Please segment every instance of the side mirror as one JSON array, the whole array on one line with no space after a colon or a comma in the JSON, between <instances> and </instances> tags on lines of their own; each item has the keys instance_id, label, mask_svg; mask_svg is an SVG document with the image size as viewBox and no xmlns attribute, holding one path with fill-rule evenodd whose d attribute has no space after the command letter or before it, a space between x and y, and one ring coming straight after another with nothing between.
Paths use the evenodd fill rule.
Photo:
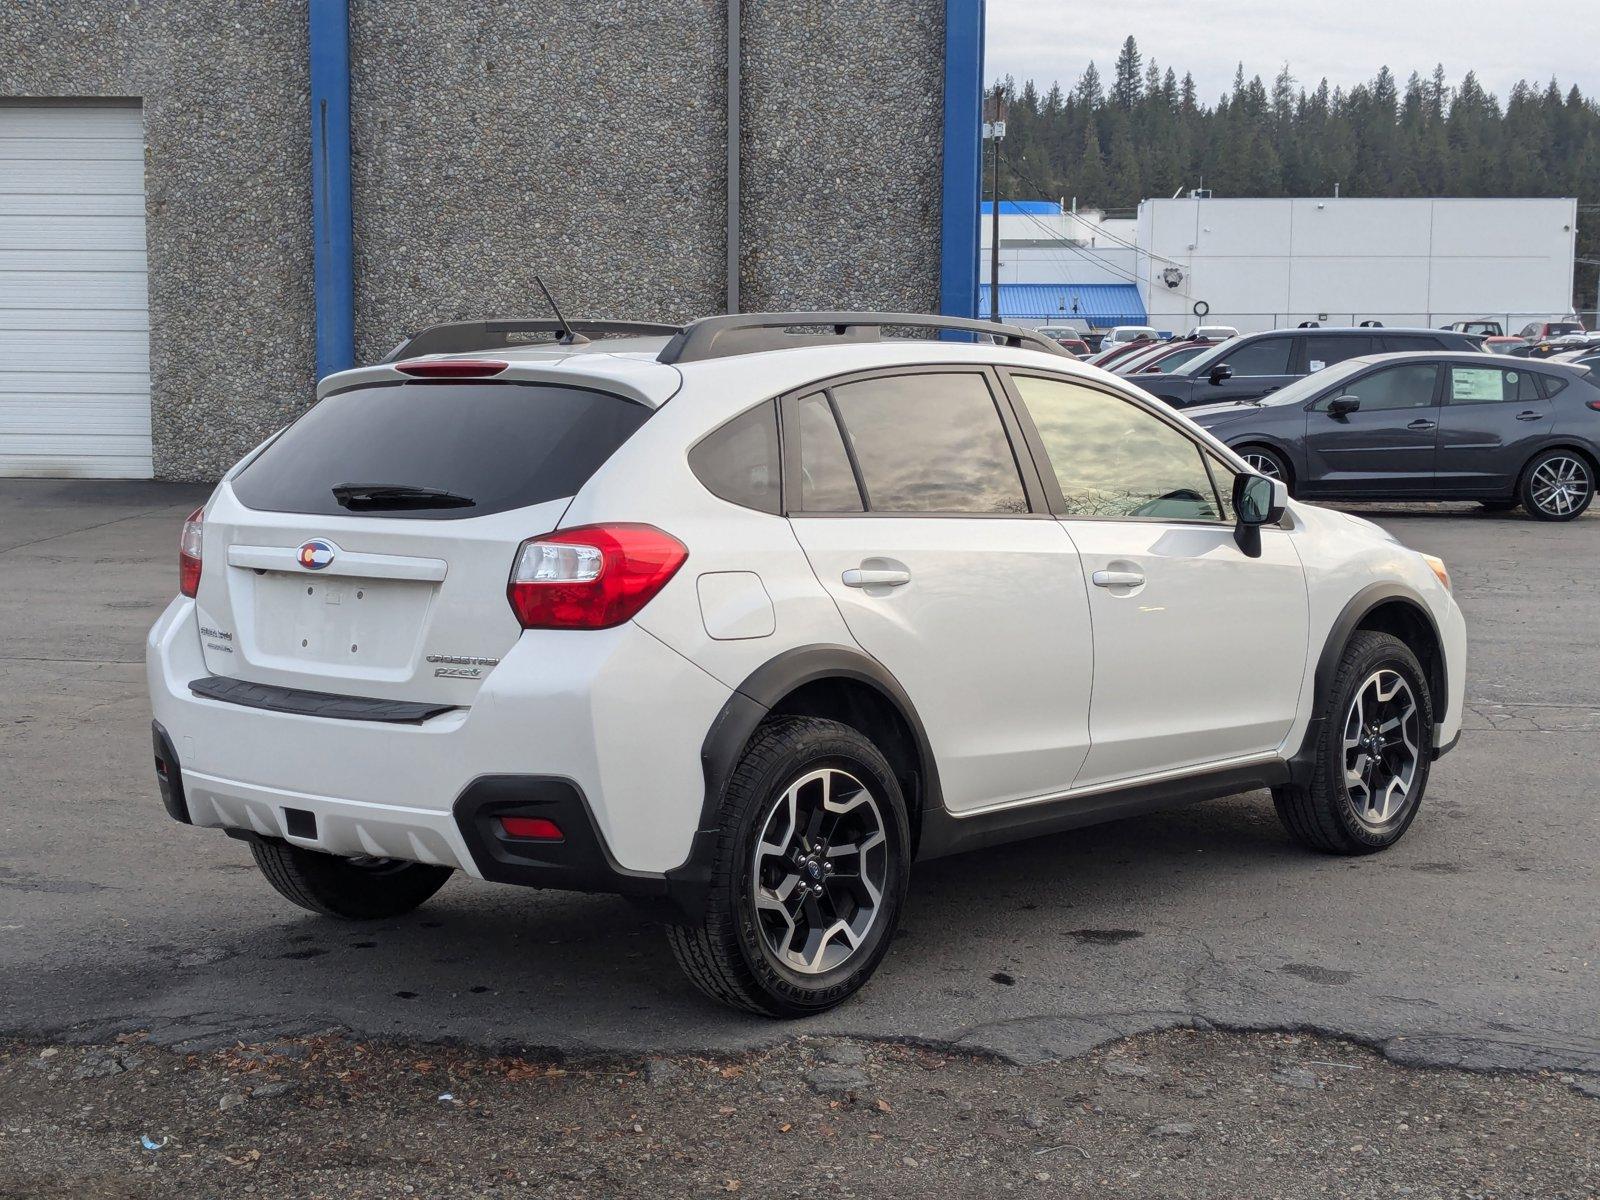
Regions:
<instances>
[{"instance_id":1,"label":"side mirror","mask_svg":"<svg viewBox=\"0 0 1600 1200\"><path fill-rule=\"evenodd\" d=\"M1236 517L1235 542L1247 557L1255 558L1261 555L1261 526L1278 522L1283 517L1289 497L1286 484L1281 480L1275 480L1256 474L1243 473L1235 476L1232 499Z\"/></svg>"},{"instance_id":2,"label":"side mirror","mask_svg":"<svg viewBox=\"0 0 1600 1200\"><path fill-rule=\"evenodd\" d=\"M1341 418L1360 410L1360 399L1351 395L1340 395L1330 401L1326 410L1331 417Z\"/></svg>"},{"instance_id":3,"label":"side mirror","mask_svg":"<svg viewBox=\"0 0 1600 1200\"><path fill-rule=\"evenodd\" d=\"M1231 367L1224 363L1213 367L1209 374L1209 382L1214 386L1232 378L1234 373Z\"/></svg>"}]
</instances>

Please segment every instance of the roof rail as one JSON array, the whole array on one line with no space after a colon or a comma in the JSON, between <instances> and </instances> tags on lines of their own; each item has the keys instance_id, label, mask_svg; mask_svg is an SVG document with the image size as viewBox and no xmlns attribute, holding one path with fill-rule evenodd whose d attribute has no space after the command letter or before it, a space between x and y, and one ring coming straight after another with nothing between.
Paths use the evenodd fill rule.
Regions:
<instances>
[{"instance_id":1,"label":"roof rail","mask_svg":"<svg viewBox=\"0 0 1600 1200\"><path fill-rule=\"evenodd\" d=\"M1071 358L1076 358L1052 339L1017 326L947 316L881 312L788 312L743 314L709 317L690 323L677 332L657 358L664 364L677 364L759 352L816 345L879 341L883 327L927 328L989 335L1010 348L1029 348ZM826 332L792 334L789 329L818 329Z\"/></svg>"},{"instance_id":2,"label":"roof rail","mask_svg":"<svg viewBox=\"0 0 1600 1200\"><path fill-rule=\"evenodd\" d=\"M405 357L505 348L514 344L512 337L519 334L538 333L562 334L568 326L578 334L592 333L643 336L671 336L680 332L682 326L660 323L599 319L562 322L548 318L468 321L447 323L430 326L403 339L382 361L393 362Z\"/></svg>"}]
</instances>

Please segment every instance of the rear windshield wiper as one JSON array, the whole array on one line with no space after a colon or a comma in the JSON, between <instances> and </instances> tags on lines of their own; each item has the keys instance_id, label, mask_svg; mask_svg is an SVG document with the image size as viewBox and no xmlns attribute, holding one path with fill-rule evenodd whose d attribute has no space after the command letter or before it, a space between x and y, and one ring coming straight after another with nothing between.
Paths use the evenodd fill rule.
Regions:
<instances>
[{"instance_id":1,"label":"rear windshield wiper","mask_svg":"<svg viewBox=\"0 0 1600 1200\"><path fill-rule=\"evenodd\" d=\"M334 486L331 490L340 505L353 511L376 510L431 509L473 507L477 504L472 498L447 491L411 485L375 484L345 484Z\"/></svg>"}]
</instances>

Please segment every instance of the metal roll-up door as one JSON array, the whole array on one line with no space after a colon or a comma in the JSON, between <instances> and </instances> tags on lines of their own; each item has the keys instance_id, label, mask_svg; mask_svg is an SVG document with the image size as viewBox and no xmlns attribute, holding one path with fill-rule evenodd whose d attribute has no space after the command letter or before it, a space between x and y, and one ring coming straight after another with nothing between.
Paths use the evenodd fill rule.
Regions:
<instances>
[{"instance_id":1,"label":"metal roll-up door","mask_svg":"<svg viewBox=\"0 0 1600 1200\"><path fill-rule=\"evenodd\" d=\"M152 473L142 114L136 105L64 104L0 104L0 476L149 478Z\"/></svg>"}]
</instances>

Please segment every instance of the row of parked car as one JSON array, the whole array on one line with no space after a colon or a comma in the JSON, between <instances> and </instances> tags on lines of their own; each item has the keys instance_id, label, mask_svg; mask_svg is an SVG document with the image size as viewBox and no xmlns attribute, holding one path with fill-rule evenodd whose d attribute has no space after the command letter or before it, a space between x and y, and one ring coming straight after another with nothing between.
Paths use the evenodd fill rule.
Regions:
<instances>
[{"instance_id":1,"label":"row of parked car","mask_svg":"<svg viewBox=\"0 0 1600 1200\"><path fill-rule=\"evenodd\" d=\"M1303 327L1240 335L1225 327L1201 327L1188 337L1164 341L1139 326L1113 330L1087 362L1128 379L1215 433L1260 473L1285 482L1293 495L1322 500L1476 500L1491 511L1521 507L1540 520L1570 520L1582 514L1592 501L1600 468L1600 390L1592 370L1600 364L1600 339L1578 332L1564 348L1537 341L1516 361L1486 354L1486 334L1479 328L1385 328L1374 323L1355 328ZM1548 322L1533 331L1544 338L1560 323Z\"/></svg>"}]
</instances>

